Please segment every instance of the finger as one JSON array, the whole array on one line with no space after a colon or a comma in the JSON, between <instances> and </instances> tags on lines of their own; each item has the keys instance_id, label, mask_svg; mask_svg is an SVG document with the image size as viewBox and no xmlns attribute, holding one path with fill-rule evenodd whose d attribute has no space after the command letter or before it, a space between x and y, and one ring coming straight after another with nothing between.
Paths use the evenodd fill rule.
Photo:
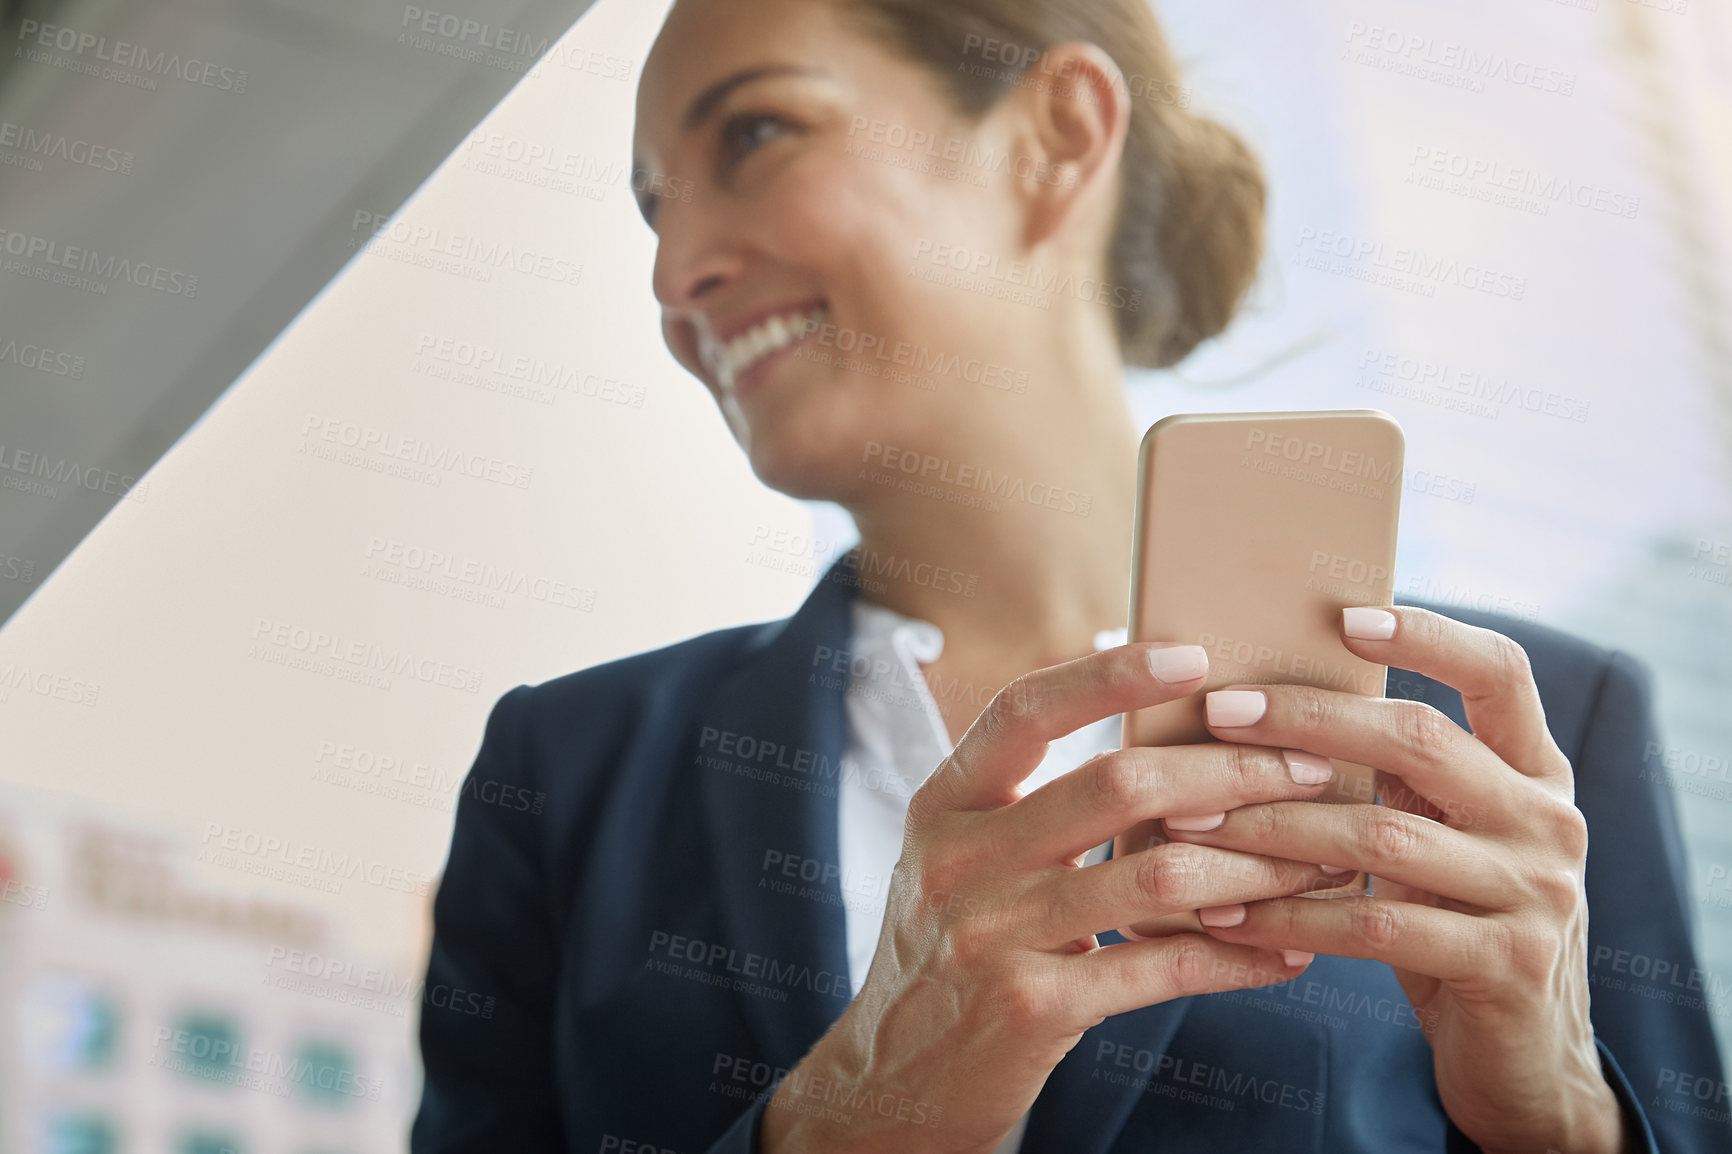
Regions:
<instances>
[{"instance_id":1,"label":"finger","mask_svg":"<svg viewBox=\"0 0 1732 1154\"><path fill-rule=\"evenodd\" d=\"M1460 691L1466 719L1474 735L1515 769L1531 777L1569 777L1570 767L1546 725L1543 707L1525 649L1505 635L1414 606L1344 608L1342 626L1346 647L1366 659L1424 674Z\"/></svg>"},{"instance_id":2,"label":"finger","mask_svg":"<svg viewBox=\"0 0 1732 1154\"><path fill-rule=\"evenodd\" d=\"M1306 861L1284 861L1253 853L1238 853L1202 846L1171 843L1078 869L1061 870L1037 885L1027 898L1037 912L1030 927L1042 949L1143 920L1154 914L1184 913L1183 930L1201 929L1196 911L1335 887L1343 880Z\"/></svg>"},{"instance_id":3,"label":"finger","mask_svg":"<svg viewBox=\"0 0 1732 1154\"><path fill-rule=\"evenodd\" d=\"M1181 997L1271 985L1291 980L1304 970L1310 958L1290 966L1279 950L1255 948L1212 939L1205 935L1187 933L1145 941L1129 941L1100 947L1061 962L1072 971L1076 998L1091 1014L1104 1017Z\"/></svg>"},{"instance_id":4,"label":"finger","mask_svg":"<svg viewBox=\"0 0 1732 1154\"><path fill-rule=\"evenodd\" d=\"M1500 827L1510 825L1523 782L1490 749L1435 708L1420 701L1377 698L1295 684L1269 684L1258 686L1237 686L1209 693L1204 701L1209 730L1222 740L1296 748L1393 773L1447 816L1450 825Z\"/></svg>"},{"instance_id":5,"label":"finger","mask_svg":"<svg viewBox=\"0 0 1732 1154\"><path fill-rule=\"evenodd\" d=\"M1220 826L1205 833L1172 829L1169 835L1176 842L1205 845L1275 858L1357 870L1425 892L1487 910L1504 910L1526 887L1506 846L1392 807L1360 804L1319 805L1289 802L1248 806L1228 813Z\"/></svg>"},{"instance_id":6,"label":"finger","mask_svg":"<svg viewBox=\"0 0 1732 1154\"><path fill-rule=\"evenodd\" d=\"M947 798L956 808L983 809L1006 805L1017 798L1017 786L1041 763L1050 742L1105 717L1185 696L1199 689L1207 672L1207 657L1201 646L1139 643L1104 650L1072 661L1023 674L1000 690L971 726L940 770L949 778Z\"/></svg>"},{"instance_id":7,"label":"finger","mask_svg":"<svg viewBox=\"0 0 1732 1154\"><path fill-rule=\"evenodd\" d=\"M1291 949L1372 960L1452 983L1487 982L1508 971L1503 962L1509 955L1509 933L1497 920L1451 910L1365 896L1344 896L1328 899L1284 898L1248 905L1246 919L1236 926L1207 928L1206 933L1235 944Z\"/></svg>"},{"instance_id":8,"label":"finger","mask_svg":"<svg viewBox=\"0 0 1732 1154\"><path fill-rule=\"evenodd\" d=\"M1101 754L1000 810L1006 844L1016 847L1016 856L1035 862L1071 861L1141 820L1217 813L1250 803L1316 797L1325 790L1333 770L1327 759L1298 750L1287 751L1226 741L1195 745L1162 747L1131 747Z\"/></svg>"}]
</instances>

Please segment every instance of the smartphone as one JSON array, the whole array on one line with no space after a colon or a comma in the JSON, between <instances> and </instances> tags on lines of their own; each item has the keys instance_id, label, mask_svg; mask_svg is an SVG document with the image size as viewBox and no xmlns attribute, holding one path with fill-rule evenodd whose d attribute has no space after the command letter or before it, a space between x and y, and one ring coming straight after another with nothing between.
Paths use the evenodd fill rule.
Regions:
<instances>
[{"instance_id":1,"label":"smartphone","mask_svg":"<svg viewBox=\"0 0 1732 1154\"><path fill-rule=\"evenodd\" d=\"M1345 606L1392 605L1399 504L1403 484L1404 436L1394 417L1378 409L1178 414L1153 424L1141 442L1127 638L1203 645L1211 665L1203 687L1185 698L1128 713L1124 716L1124 746L1190 745L1214 740L1204 723L1204 693L1232 684L1299 683L1375 697L1384 695L1386 668L1352 654L1339 639L1340 610ZM1375 772L1366 767L1335 759L1335 775L1321 801L1370 803L1375 797ZM1115 858L1167 841L1160 821L1140 822L1114 839ZM1194 914L1141 922L1120 931L1133 939L1194 928ZM1364 890L1364 875L1353 875L1340 888Z\"/></svg>"}]
</instances>

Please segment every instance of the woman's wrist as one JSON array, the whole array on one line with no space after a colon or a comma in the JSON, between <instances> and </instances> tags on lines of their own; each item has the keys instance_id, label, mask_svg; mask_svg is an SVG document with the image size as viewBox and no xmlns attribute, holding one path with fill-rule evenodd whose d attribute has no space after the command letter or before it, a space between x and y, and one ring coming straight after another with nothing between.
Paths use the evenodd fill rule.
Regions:
<instances>
[{"instance_id":1,"label":"woman's wrist","mask_svg":"<svg viewBox=\"0 0 1732 1154\"><path fill-rule=\"evenodd\" d=\"M1541 1144L1504 1145L1493 1142L1478 1142L1483 1154L1628 1154L1637 1149L1624 1108L1618 1096L1602 1075L1595 1084L1585 1085L1573 1096L1561 1097L1562 1116L1543 1132L1550 1136Z\"/></svg>"},{"instance_id":2,"label":"woman's wrist","mask_svg":"<svg viewBox=\"0 0 1732 1154\"><path fill-rule=\"evenodd\" d=\"M1602 1079L1598 1092L1590 1103L1585 1104L1579 1115L1580 1122L1575 1143L1570 1149L1570 1154L1577 1150L1587 1154L1627 1154L1635 1148L1623 1106L1614 1090Z\"/></svg>"},{"instance_id":3,"label":"woman's wrist","mask_svg":"<svg viewBox=\"0 0 1732 1154\"><path fill-rule=\"evenodd\" d=\"M857 1041L858 998L806 1056L781 1079L765 1106L760 1145L763 1154L900 1154L938 1154L949 1149L940 1142L943 1109L915 1096L878 1086L868 1077L865 1050Z\"/></svg>"}]
</instances>

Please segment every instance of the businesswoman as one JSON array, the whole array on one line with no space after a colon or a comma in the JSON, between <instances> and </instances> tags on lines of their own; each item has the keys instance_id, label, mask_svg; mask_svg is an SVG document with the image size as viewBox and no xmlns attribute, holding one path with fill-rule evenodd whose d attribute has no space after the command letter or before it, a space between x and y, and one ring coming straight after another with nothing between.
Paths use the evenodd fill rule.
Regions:
<instances>
[{"instance_id":1,"label":"businesswoman","mask_svg":"<svg viewBox=\"0 0 1732 1154\"><path fill-rule=\"evenodd\" d=\"M1138 433L1121 387L1124 364L1171 365L1228 323L1259 262L1263 181L1239 139L1193 112L1144 0L677 0L643 69L634 142L667 346L712 395L759 478L788 495L840 502L862 537L790 620L721 632L505 694L492 711L472 773L545 798L539 814L483 804L465 790L436 907L428 984L481 995L426 1007L420 1026L427 1084L412 1138L416 1151L1545 1151L1710 1150L1729 1134L1697 1101L1721 1077L1680 899L1681 855L1669 797L1640 770L1652 734L1643 673L1630 659L1544 629L1409 604L1344 612L1345 645L1392 670L1390 700L1278 685L1210 694L1210 745L1114 751L1117 714L1198 691L1208 655L1195 645L1122 643ZM1384 804L1316 805L1333 757L1377 767ZM1110 858L1114 834L1159 818L1171 842ZM1376 877L1372 897L1339 890L1358 870ZM1174 930L1147 937L1117 932L1159 917Z\"/></svg>"}]
</instances>

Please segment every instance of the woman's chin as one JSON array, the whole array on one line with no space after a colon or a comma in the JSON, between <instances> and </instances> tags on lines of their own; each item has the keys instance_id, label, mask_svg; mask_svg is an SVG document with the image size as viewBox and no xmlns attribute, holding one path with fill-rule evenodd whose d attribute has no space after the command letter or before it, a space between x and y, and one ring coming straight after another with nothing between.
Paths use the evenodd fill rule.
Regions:
<instances>
[{"instance_id":1,"label":"woman's chin","mask_svg":"<svg viewBox=\"0 0 1732 1154\"><path fill-rule=\"evenodd\" d=\"M793 413L759 414L759 420L749 421L746 436L741 439L752 470L763 484L794 498L806 500L840 500L851 488L851 481L858 477L861 446L870 438L866 435L849 436L827 422L792 419Z\"/></svg>"},{"instance_id":2,"label":"woman's chin","mask_svg":"<svg viewBox=\"0 0 1732 1154\"><path fill-rule=\"evenodd\" d=\"M763 484L788 496L803 500L839 500L846 489L837 456L811 452L811 444L804 446L789 445L774 437L755 436L747 453L753 472Z\"/></svg>"}]
</instances>

